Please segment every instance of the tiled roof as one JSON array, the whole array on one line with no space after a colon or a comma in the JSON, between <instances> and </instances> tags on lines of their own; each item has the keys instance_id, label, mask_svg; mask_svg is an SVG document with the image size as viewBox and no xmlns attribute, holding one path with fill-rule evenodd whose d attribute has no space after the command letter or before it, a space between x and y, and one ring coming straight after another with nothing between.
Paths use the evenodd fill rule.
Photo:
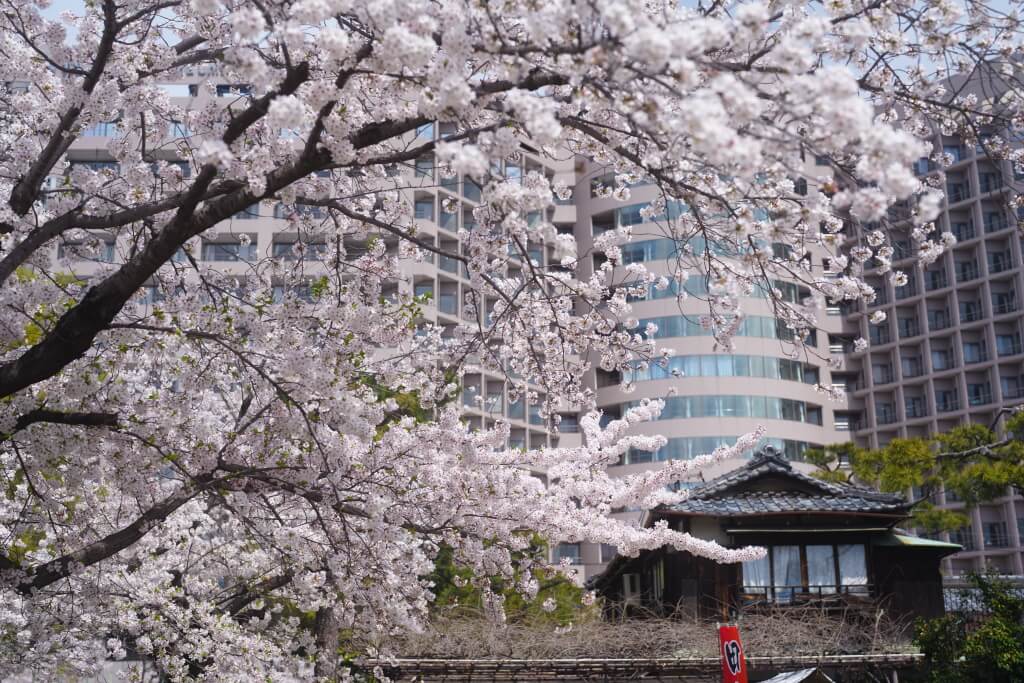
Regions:
<instances>
[{"instance_id":1,"label":"tiled roof","mask_svg":"<svg viewBox=\"0 0 1024 683\"><path fill-rule=\"evenodd\" d=\"M813 495L785 492L753 491L707 498L690 498L669 508L674 512L718 516L734 516L794 512L902 512L908 504L903 501L884 501L855 496Z\"/></svg>"},{"instance_id":2,"label":"tiled roof","mask_svg":"<svg viewBox=\"0 0 1024 683\"><path fill-rule=\"evenodd\" d=\"M691 490L687 500L661 509L666 511L719 516L734 516L790 512L905 512L911 505L898 495L881 493L857 486L827 482L797 471L771 448L767 447L744 466L723 475ZM784 477L798 482L812 491L757 491L745 490L744 484L772 475Z\"/></svg>"}]
</instances>

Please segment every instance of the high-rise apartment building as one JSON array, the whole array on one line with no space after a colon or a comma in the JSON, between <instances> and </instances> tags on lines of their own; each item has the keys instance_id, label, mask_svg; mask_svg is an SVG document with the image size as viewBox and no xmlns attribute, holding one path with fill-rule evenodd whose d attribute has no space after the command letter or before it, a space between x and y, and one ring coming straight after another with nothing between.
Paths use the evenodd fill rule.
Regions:
<instances>
[{"instance_id":1,"label":"high-rise apartment building","mask_svg":"<svg viewBox=\"0 0 1024 683\"><path fill-rule=\"evenodd\" d=\"M755 293L741 302L745 318L735 338L734 352L721 351L711 334L699 324L701 316L708 313L708 281L696 273L683 281L684 298L677 287L651 291L631 303L641 331L653 322L660 345L673 349L666 366L655 364L622 374L593 369L590 379L605 419L613 419L643 399L665 399L665 408L659 420L636 426L637 433L662 434L669 442L656 452L631 451L612 471L621 477L653 467L668 459L687 459L710 452L763 424L769 429L762 445L771 445L791 460L799 461L806 448L848 440L852 416L847 404L829 401L814 385L847 384L849 372L845 362L836 369L828 366L838 340L852 340L853 331L834 307L821 317L819 327L806 342L812 352L795 354L790 331L775 318L769 297ZM608 167L582 161L578 164L574 196L577 218L575 233L581 254L589 254L594 238L613 228L631 226L632 238L622 248L622 267L639 261L652 272L675 280L677 243L665 235L664 220L649 220L641 210L657 197L657 187L641 183L630 187L628 200L616 200L603 190L615 186L614 173ZM579 544L559 549L560 555L578 559L588 575L596 574L615 553L615 548ZM811 293L795 283L773 283L791 303L801 303ZM702 474L709 478L738 466L740 462L726 461ZM593 253L580 265L585 271L598 265L603 257ZM640 511L622 510L615 514L638 520ZM717 248L716 244L690 244L697 252ZM667 217L684 206L666 206Z\"/></svg>"},{"instance_id":2,"label":"high-rise apartment building","mask_svg":"<svg viewBox=\"0 0 1024 683\"><path fill-rule=\"evenodd\" d=\"M698 277L685 280L686 299L674 289L653 291L633 303L640 330L654 322L660 343L674 349L666 367L651 365L622 377L594 369L587 379L606 418L611 420L639 400L659 398L667 400L661 419L636 429L667 436L668 444L657 452L631 452L612 470L620 476L658 466L664 460L695 457L765 424L768 442L796 462L808 447L850 440L875 448L898 436L928 436L967 422L991 423L1001 408L1024 402L1024 353L1018 292L1024 285L1023 251L1016 218L1005 209L1008 183L1020 183L1008 164L992 161L979 151L937 135L935 146L956 159L946 171L948 203L939 227L956 235L959 243L932 266L909 266L913 248L908 231L897 228L892 237L896 265L906 267L911 282L897 289L880 273L867 276L880 293L872 304L828 308L820 317L820 327L807 342L816 352L793 356L787 330L775 320L769 300L753 295L742 303L746 316L731 353L720 351L698 320L707 310L707 283ZM548 160L524 142L517 158L507 160L500 171L512 179L534 171L574 188L573 197L528 220L548 220L577 238L584 276L594 265L593 238L617 226L633 226L633 239L622 247L622 265L640 261L653 272L672 276L674 243L641 210L657 195L654 185L631 186L629 199L614 199L601 189L615 185L610 169L582 159ZM205 235L190 257L244 277L250 262L269 258L315 271L326 244L316 231L322 216L318 207L292 207L266 202L243 211ZM432 158L422 158L410 167L407 193L420 236L450 253L463 253L463 230L472 230L480 189L471 179L440 177ZM559 434L548 434L538 408L512 399L506 376L469 366L462 397L467 422L483 428L502 418L511 424L511 446L572 445L578 438L575 413L564 412ZM972 526L948 538L966 548L946 566L954 574L988 565L1008 573L1023 573L1024 500L1008 491L1004 498L971 510ZM489 315L491 301L476 311L465 306L472 287L462 264L454 259L428 253L422 262L412 263L389 291L431 296L422 316L453 332L458 323ZM220 81L216 69L183 74L182 82L166 84L167 93L186 110L248 95L248 85ZM68 152L70 163L100 170L113 166L105 149L118 130L115 122L90 127ZM562 543L553 553L594 574L613 556L615 548ZM111 236L91 235L92 246L75 268L96 267L87 261L116 261L122 248ZM199 144L185 122L168 125L166 159L174 159L175 140ZM528 258L538 266L556 266L545 244L530 244ZM818 383L846 388L849 400L834 403L813 388ZM455 128L442 123L425 126L416 134L424 138L442 138ZM795 303L809 294L793 283L777 282L776 287ZM302 289L282 281L274 296L304 296ZM810 182L829 171L821 161L808 160ZM877 309L888 312L884 325L869 325L866 316ZM66 239L56 249L75 260L78 247ZM854 351L853 340L860 335L872 342L866 351ZM955 507L964 505L941 494L938 503ZM936 171L926 159L918 170L925 175ZM738 465L726 462L707 476ZM637 511L622 510L616 514L637 518ZM509 276L525 265L511 262ZM365 245L347 244L350 255ZM189 165L175 161L187 176ZM686 207L669 205L667 214Z\"/></svg>"},{"instance_id":3,"label":"high-rise apartment building","mask_svg":"<svg viewBox=\"0 0 1024 683\"><path fill-rule=\"evenodd\" d=\"M850 307L848 319L856 331L871 343L868 349L851 353L851 398L863 408L851 434L858 444L876 448L897 437L932 436L966 423L995 424L1003 409L1024 404L1024 347L1022 343L1021 293L1024 282L1022 239L1017 214L1010 210L1008 196L1024 189L1024 176L1015 173L1010 163L989 158L982 145L972 146L936 132L933 139L935 154L946 154L954 162L945 169L946 204L936 224L957 237L957 244L932 265L916 264L904 208L895 207L888 216L897 226L891 233L895 267L907 271L909 283L895 288L890 279L869 271L868 280L879 292L874 302ZM990 567L1007 574L1024 574L1024 499L1008 489L1004 497L968 510L971 526L947 536L965 550L947 561L947 571L954 574ZM956 509L965 507L951 492L939 493L935 503ZM919 160L916 170L923 177L938 175L938 168L929 158ZM868 316L879 309L888 315L882 325L869 325Z\"/></svg>"},{"instance_id":4,"label":"high-rise apartment building","mask_svg":"<svg viewBox=\"0 0 1024 683\"><path fill-rule=\"evenodd\" d=\"M240 284L253 275L252 264L271 258L279 264L272 288L275 299L309 296L309 284L324 267L321 263L328 248L324 227L326 210L314 205L287 205L266 201L252 205L214 228L175 258L187 272L190 261L238 276ZM395 169L411 207L419 238L450 254L466 254L463 235L474 227L473 211L480 199L481 188L469 178L443 177L431 155L415 161L408 169ZM425 296L421 320L442 326L445 335L453 334L457 324L489 315L494 301L487 301L477 310L466 306L470 285L465 265L456 259L424 251L423 261L403 260L404 276L384 289L385 298L400 293ZM534 448L557 442L557 436L549 435L537 404L526 406L526 400L510 401L507 377L470 365L465 378L462 399L467 422L476 427L487 427L499 418L511 423L511 447ZM249 85L223 81L215 64L186 69L180 82L161 85L173 102L187 112L218 104L224 107L251 94ZM113 235L90 233L77 240L62 237L55 250L75 272L86 273L106 262L120 261L129 245L117 243ZM87 128L67 152L70 165L113 174L116 165L106 148L119 134L116 120ZM498 171L513 180L537 171L555 182L574 183L574 163L569 154L562 162L544 158L527 144L522 144L517 158L506 160ZM165 131L152 132L153 157L174 164L186 178L194 171L177 148L182 145L197 149L203 140L185 121L170 123ZM572 202L562 202L545 215L530 215L528 221L548 220L571 232L577 218ZM434 123L420 127L410 145L443 138L455 130L454 124ZM551 264L550 248L539 243L527 245L529 259L542 268ZM369 242L353 238L345 241L346 258L353 259L365 252ZM574 431L575 413L566 413L562 430ZM151 304L161 296L155 287L148 287L144 299ZM523 259L513 259L506 275L515 277ZM392 236L376 235L387 242L389 254L397 250ZM54 177L54 187L62 181ZM293 277L299 269L303 277Z\"/></svg>"}]
</instances>

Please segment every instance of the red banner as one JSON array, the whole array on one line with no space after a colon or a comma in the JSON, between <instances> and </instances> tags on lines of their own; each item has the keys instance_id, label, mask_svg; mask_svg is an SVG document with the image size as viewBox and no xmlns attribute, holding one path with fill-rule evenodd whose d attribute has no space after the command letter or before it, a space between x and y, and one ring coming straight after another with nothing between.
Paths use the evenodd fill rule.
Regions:
<instances>
[{"instance_id":1,"label":"red banner","mask_svg":"<svg viewBox=\"0 0 1024 683\"><path fill-rule=\"evenodd\" d=\"M748 683L747 669L740 639L738 625L719 625L719 632L720 648L722 661L723 683Z\"/></svg>"}]
</instances>

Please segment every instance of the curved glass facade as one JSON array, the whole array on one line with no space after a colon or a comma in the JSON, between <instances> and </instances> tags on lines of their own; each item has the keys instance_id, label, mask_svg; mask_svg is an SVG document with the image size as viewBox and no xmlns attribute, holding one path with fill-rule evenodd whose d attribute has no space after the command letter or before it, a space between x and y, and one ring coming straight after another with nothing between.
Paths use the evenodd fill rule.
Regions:
<instances>
[{"instance_id":1,"label":"curved glass facade","mask_svg":"<svg viewBox=\"0 0 1024 683\"><path fill-rule=\"evenodd\" d=\"M822 420L821 406L798 400L764 396L730 395L705 395L703 396L675 396L665 399L665 406L658 419L661 420L708 417L745 417L786 420L820 425ZM639 405L640 402L623 403L623 413L626 409Z\"/></svg>"},{"instance_id":2,"label":"curved glass facade","mask_svg":"<svg viewBox=\"0 0 1024 683\"><path fill-rule=\"evenodd\" d=\"M696 318L680 315L640 319L639 324L639 329L645 328L648 323L654 323L658 328L657 337L661 339L672 337L697 336L711 336L711 332L701 326ZM777 339L788 341L793 339L793 332L775 318L766 316L747 316L741 323L735 336ZM816 345L816 332L812 331L807 340L807 344Z\"/></svg>"},{"instance_id":3,"label":"curved glass facade","mask_svg":"<svg viewBox=\"0 0 1024 683\"><path fill-rule=\"evenodd\" d=\"M655 452L630 449L625 456L625 461L618 464L637 464L671 460L685 460L712 453L716 447L736 444L737 436L704 436L702 437L683 437L669 438L667 444ZM771 445L783 454L788 460L800 460L806 450L817 445L795 440L772 438L764 438L751 453L758 451L767 445Z\"/></svg>"},{"instance_id":4,"label":"curved glass facade","mask_svg":"<svg viewBox=\"0 0 1024 683\"><path fill-rule=\"evenodd\" d=\"M819 381L818 368L791 359L752 355L709 354L670 357L664 366L652 361L646 369L635 369L628 377L634 381L646 381L668 379L676 377L752 377L787 380L813 384Z\"/></svg>"}]
</instances>

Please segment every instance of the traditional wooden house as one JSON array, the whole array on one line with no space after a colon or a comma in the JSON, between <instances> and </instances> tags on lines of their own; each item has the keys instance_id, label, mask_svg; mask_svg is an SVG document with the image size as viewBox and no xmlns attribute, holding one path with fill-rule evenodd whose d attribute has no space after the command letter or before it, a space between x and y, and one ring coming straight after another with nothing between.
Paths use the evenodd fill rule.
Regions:
<instances>
[{"instance_id":1,"label":"traditional wooden house","mask_svg":"<svg viewBox=\"0 0 1024 683\"><path fill-rule=\"evenodd\" d=\"M616 556L605 571L589 582L605 599L609 609L628 612L645 610L663 614L681 611L711 618L727 618L741 611L763 607L814 603L845 608L883 606L893 615L934 616L943 613L943 594L939 567L941 558L959 550L960 546L906 535L895 527L910 514L911 504L896 495L822 481L799 471L768 447L743 466L691 490L687 501L653 510L643 519L646 526L665 519L671 527L728 547L763 546L769 551L765 558L741 564L721 564L666 547L633 557Z\"/></svg>"}]
</instances>

